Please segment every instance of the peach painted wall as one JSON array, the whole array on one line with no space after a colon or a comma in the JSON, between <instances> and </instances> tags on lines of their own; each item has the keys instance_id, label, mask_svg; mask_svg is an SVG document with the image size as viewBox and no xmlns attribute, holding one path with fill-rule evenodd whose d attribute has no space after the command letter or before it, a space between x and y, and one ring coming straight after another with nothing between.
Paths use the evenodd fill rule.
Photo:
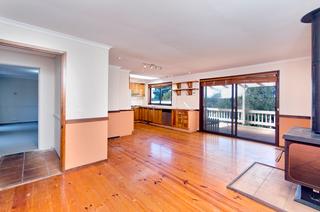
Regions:
<instances>
[{"instance_id":1,"label":"peach painted wall","mask_svg":"<svg viewBox=\"0 0 320 212\"><path fill-rule=\"evenodd\" d=\"M303 127L310 128L311 124L311 119L304 117L291 117L287 116L285 117L280 115L279 120L279 146L284 146L284 141L283 136L290 128L295 127Z\"/></svg>"},{"instance_id":2,"label":"peach painted wall","mask_svg":"<svg viewBox=\"0 0 320 212\"><path fill-rule=\"evenodd\" d=\"M65 146L66 152L65 165L65 169L69 169L88 164L107 159L108 145L107 141L108 135L108 120L104 120L100 121L92 121L76 123L66 123L66 141Z\"/></svg>"},{"instance_id":3,"label":"peach painted wall","mask_svg":"<svg viewBox=\"0 0 320 212\"><path fill-rule=\"evenodd\" d=\"M108 128L108 138L120 136L121 137L122 136L131 135L134 129L134 111L132 110L128 111L125 111L109 112L108 117L109 117Z\"/></svg>"}]
</instances>

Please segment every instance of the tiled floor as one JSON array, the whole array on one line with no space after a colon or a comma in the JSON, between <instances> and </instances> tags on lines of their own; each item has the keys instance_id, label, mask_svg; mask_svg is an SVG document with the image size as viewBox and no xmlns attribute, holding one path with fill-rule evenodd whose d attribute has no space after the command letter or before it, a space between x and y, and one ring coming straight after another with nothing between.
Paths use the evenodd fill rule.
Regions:
<instances>
[{"instance_id":1,"label":"tiled floor","mask_svg":"<svg viewBox=\"0 0 320 212\"><path fill-rule=\"evenodd\" d=\"M33 181L37 179L41 179L49 176L54 175L60 174L59 159L55 151L53 149L48 151L35 151L15 154L1 157L0 160L0 190L16 185L30 181Z\"/></svg>"},{"instance_id":2,"label":"tiled floor","mask_svg":"<svg viewBox=\"0 0 320 212\"><path fill-rule=\"evenodd\" d=\"M240 178L230 185L230 188L245 194L249 197L262 201L284 211L317 211L315 210L295 201L294 200L295 193L296 189L296 185L290 182L284 180L284 171L279 169L278 169L258 163L255 163L252 167L247 170Z\"/></svg>"}]
</instances>

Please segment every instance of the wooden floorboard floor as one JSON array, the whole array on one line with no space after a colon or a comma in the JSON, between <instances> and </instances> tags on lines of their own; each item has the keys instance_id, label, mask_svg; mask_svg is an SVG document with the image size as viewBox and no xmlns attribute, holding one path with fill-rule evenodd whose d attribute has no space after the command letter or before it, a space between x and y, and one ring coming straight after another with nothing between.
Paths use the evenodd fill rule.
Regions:
<instances>
[{"instance_id":1,"label":"wooden floorboard floor","mask_svg":"<svg viewBox=\"0 0 320 212\"><path fill-rule=\"evenodd\" d=\"M275 147L243 140L203 133L187 133L136 123L134 135L115 139L109 141L109 160L66 172L62 175L43 180L0 192L0 211L119 211L268 211L269 209L245 197L227 189L226 185L254 162L256 161L276 166L275 159L278 153Z\"/></svg>"}]
</instances>

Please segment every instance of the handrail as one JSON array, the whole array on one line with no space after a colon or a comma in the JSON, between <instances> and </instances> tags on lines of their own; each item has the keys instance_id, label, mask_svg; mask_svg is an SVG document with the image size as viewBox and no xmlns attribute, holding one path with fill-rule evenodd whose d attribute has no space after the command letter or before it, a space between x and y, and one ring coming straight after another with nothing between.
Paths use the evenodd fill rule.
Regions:
<instances>
[{"instance_id":1,"label":"handrail","mask_svg":"<svg viewBox=\"0 0 320 212\"><path fill-rule=\"evenodd\" d=\"M275 127L275 111L252 110L238 110L237 113L237 121L242 124L247 125L257 126L270 128ZM206 116L209 120L216 120L226 122L231 122L231 116L232 110L230 109L208 108L203 109L205 110ZM243 114L245 114L245 118L244 116Z\"/></svg>"}]
</instances>

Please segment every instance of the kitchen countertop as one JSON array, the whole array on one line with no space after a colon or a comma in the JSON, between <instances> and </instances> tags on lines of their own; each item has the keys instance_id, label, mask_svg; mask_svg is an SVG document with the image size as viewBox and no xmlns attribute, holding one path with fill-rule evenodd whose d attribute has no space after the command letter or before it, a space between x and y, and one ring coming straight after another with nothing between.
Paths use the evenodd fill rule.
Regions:
<instances>
[{"instance_id":1,"label":"kitchen countertop","mask_svg":"<svg viewBox=\"0 0 320 212\"><path fill-rule=\"evenodd\" d=\"M161 109L165 109L180 110L184 110L197 111L200 109L190 108L179 108L171 106L154 105L133 105L130 107L135 108L141 107L144 108L148 108Z\"/></svg>"}]
</instances>

